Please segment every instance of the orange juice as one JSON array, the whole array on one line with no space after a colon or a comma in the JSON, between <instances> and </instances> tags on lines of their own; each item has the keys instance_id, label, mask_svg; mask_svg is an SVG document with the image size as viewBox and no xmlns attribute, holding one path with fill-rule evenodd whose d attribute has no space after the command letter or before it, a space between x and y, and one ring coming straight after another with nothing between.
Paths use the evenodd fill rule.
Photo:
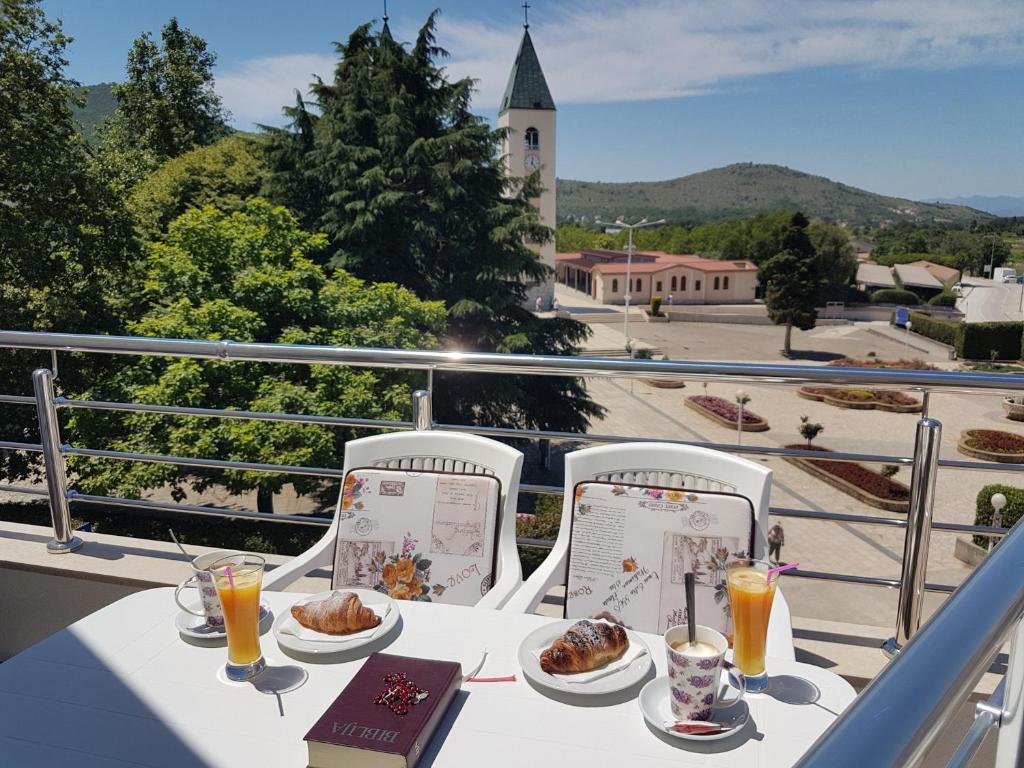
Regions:
<instances>
[{"instance_id":1,"label":"orange juice","mask_svg":"<svg viewBox=\"0 0 1024 768\"><path fill-rule=\"evenodd\" d=\"M225 573L219 572L215 573L217 591L223 608L227 638L229 663L237 665L248 665L258 660L261 656L259 632L260 593L262 570L241 566L233 574L230 582Z\"/></svg>"},{"instance_id":2,"label":"orange juice","mask_svg":"<svg viewBox=\"0 0 1024 768\"><path fill-rule=\"evenodd\" d=\"M751 566L735 566L726 571L733 623L733 660L745 675L759 676L765 674L765 649L769 618L776 587L777 576L773 577L770 584L766 583L766 572Z\"/></svg>"}]
</instances>

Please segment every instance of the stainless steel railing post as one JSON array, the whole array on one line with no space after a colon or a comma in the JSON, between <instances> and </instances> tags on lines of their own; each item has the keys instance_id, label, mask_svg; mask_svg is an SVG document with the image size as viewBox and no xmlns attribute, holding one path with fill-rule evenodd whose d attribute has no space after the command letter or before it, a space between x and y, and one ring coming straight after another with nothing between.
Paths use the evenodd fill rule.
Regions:
<instances>
[{"instance_id":1,"label":"stainless steel railing post","mask_svg":"<svg viewBox=\"0 0 1024 768\"><path fill-rule=\"evenodd\" d=\"M428 431L433 428L432 409L431 391L427 390L415 390L412 394L412 420L415 431Z\"/></svg>"},{"instance_id":2,"label":"stainless steel railing post","mask_svg":"<svg viewBox=\"0 0 1024 768\"><path fill-rule=\"evenodd\" d=\"M47 551L56 554L71 552L82 546L84 541L73 535L68 498L65 462L62 454L58 420L53 391L53 372L47 368L33 371L32 377L46 478L47 490L54 532L54 538L47 543Z\"/></svg>"},{"instance_id":3,"label":"stainless steel railing post","mask_svg":"<svg viewBox=\"0 0 1024 768\"><path fill-rule=\"evenodd\" d=\"M924 416L917 423L911 482L908 518L904 549L895 635L883 643L882 650L890 657L894 657L920 628L931 529L942 427L938 420Z\"/></svg>"}]
</instances>

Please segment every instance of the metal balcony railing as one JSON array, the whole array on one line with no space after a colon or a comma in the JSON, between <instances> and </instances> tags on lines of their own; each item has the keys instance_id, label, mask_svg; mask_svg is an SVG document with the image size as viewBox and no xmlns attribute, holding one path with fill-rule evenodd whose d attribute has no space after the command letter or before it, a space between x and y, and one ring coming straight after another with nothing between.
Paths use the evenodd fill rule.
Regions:
<instances>
[{"instance_id":1,"label":"metal balcony railing","mask_svg":"<svg viewBox=\"0 0 1024 768\"><path fill-rule=\"evenodd\" d=\"M838 368L820 366L638 360L332 347L0 331L0 349L49 350L52 367L32 372L33 397L0 393L0 403L36 407L41 437L39 445L0 440L0 450L41 452L46 474L46 489L0 483L0 490L48 497L55 531L47 550L66 553L82 545L70 529L70 502L315 525L329 525L323 518L84 494L69 488L64 457L71 456L339 478L341 469L140 453L79 446L61 440L57 411L77 408L380 429L444 429L501 438L542 439L581 443L638 441L646 438L434 423L431 417L433 371L592 377L647 377L771 384L862 386L923 392L925 412L917 424L914 451L911 457L830 451L828 460L912 466L909 513L906 519L778 507L769 510L775 516L904 528L906 532L901 578L795 569L786 578L807 578L897 588L900 592L896 631L883 648L897 658L810 752L805 765L908 765L917 760L942 724L986 670L999 647L1011 633L1017 635L1024 604L1024 535L1016 530L961 587L924 582L931 531L1004 537L1008 528L937 522L932 519L936 473L940 470L1024 471L1024 465L940 459L941 423L927 415L930 392L976 393L1024 391L1024 381L1014 375L933 371ZM411 422L70 399L55 394L54 377L60 352L172 357L270 363L332 365L426 370L427 389L414 392ZM1020 738L1020 712L1024 661L1013 651L1005 688L979 709L981 716L968 734L954 764L964 766L989 728L1016 724L1013 730L1000 729L1000 754L1010 754L1009 739L1013 735L1013 756ZM818 451L656 438L657 442L673 442L750 455L822 459ZM912 692L920 685L920 700L899 713L900 722L876 717L878 704L901 689ZM954 593L920 635L922 601L926 591ZM561 486L523 484L521 492L562 494ZM550 546L552 542L522 538L525 546ZM944 669L926 680L929 663ZM885 754L897 762L875 758ZM871 711L863 701L876 702ZM886 749L868 754L880 744Z\"/></svg>"}]
</instances>

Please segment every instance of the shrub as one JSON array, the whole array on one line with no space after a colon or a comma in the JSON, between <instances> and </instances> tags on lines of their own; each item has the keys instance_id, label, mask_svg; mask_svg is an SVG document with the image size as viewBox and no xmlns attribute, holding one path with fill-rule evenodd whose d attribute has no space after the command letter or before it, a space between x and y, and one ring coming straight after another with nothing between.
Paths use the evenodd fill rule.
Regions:
<instances>
[{"instance_id":1,"label":"shrub","mask_svg":"<svg viewBox=\"0 0 1024 768\"><path fill-rule=\"evenodd\" d=\"M937 294L929 299L926 303L931 306L954 308L958 297L950 292L943 291L942 293Z\"/></svg>"},{"instance_id":2,"label":"shrub","mask_svg":"<svg viewBox=\"0 0 1024 768\"><path fill-rule=\"evenodd\" d=\"M1015 360L1020 359L1022 335L1024 331L1024 323L1017 321L962 324L956 343L957 355L967 359L992 359ZM991 358L994 350L996 357ZM916 319L914 323L916 331Z\"/></svg>"},{"instance_id":3,"label":"shrub","mask_svg":"<svg viewBox=\"0 0 1024 768\"><path fill-rule=\"evenodd\" d=\"M927 253L902 253L900 254L890 254L878 255L872 254L872 260L878 264L884 266L894 266L898 264L905 264L923 260L949 267L959 269L958 259L955 255L949 254Z\"/></svg>"},{"instance_id":4,"label":"shrub","mask_svg":"<svg viewBox=\"0 0 1024 768\"><path fill-rule=\"evenodd\" d=\"M1000 521L1002 526L1009 527L1018 522L1024 514L1024 489L1000 484L990 484L981 488L976 498L976 508L975 525L992 525L993 509L991 505L991 496L997 493L1001 493L1007 498L1007 505L1003 508ZM975 545L986 547L989 537L977 535L973 537Z\"/></svg>"},{"instance_id":5,"label":"shrub","mask_svg":"<svg viewBox=\"0 0 1024 768\"><path fill-rule=\"evenodd\" d=\"M896 289L882 289L872 293L870 299L871 303L886 303L911 306L919 304L920 300L916 294L908 290Z\"/></svg>"},{"instance_id":6,"label":"shrub","mask_svg":"<svg viewBox=\"0 0 1024 768\"><path fill-rule=\"evenodd\" d=\"M808 416L802 414L800 421L799 434L807 440L806 449L812 449L811 443L824 429L823 424L810 422Z\"/></svg>"},{"instance_id":7,"label":"shrub","mask_svg":"<svg viewBox=\"0 0 1024 768\"><path fill-rule=\"evenodd\" d=\"M899 465L887 464L882 466L879 472L883 477L888 478L892 478L897 474L899 470Z\"/></svg>"},{"instance_id":8,"label":"shrub","mask_svg":"<svg viewBox=\"0 0 1024 768\"><path fill-rule=\"evenodd\" d=\"M554 540L557 536L560 524L563 497L550 494L539 494L536 498L533 519L528 521L517 520L516 529L517 536L541 539ZM550 553L550 549L520 545L519 552L524 579L528 577Z\"/></svg>"},{"instance_id":9,"label":"shrub","mask_svg":"<svg viewBox=\"0 0 1024 768\"><path fill-rule=\"evenodd\" d=\"M650 303L650 315L657 317L661 316L660 308L662 303L662 298L659 296L652 296Z\"/></svg>"},{"instance_id":10,"label":"shrub","mask_svg":"<svg viewBox=\"0 0 1024 768\"><path fill-rule=\"evenodd\" d=\"M913 331L927 337L951 346L958 346L958 337L961 324L935 318L920 312L911 312L909 316Z\"/></svg>"}]
</instances>

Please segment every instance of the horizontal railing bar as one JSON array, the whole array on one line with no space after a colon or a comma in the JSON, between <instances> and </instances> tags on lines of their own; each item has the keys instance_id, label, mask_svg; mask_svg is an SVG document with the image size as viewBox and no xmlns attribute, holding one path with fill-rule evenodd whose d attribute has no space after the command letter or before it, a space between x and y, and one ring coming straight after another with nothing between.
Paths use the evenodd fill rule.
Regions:
<instances>
[{"instance_id":1,"label":"horizontal railing bar","mask_svg":"<svg viewBox=\"0 0 1024 768\"><path fill-rule=\"evenodd\" d=\"M0 492L5 492L30 495L34 495L46 497L48 494L45 488L41 488L6 484L0 484Z\"/></svg>"},{"instance_id":2,"label":"horizontal railing bar","mask_svg":"<svg viewBox=\"0 0 1024 768\"><path fill-rule=\"evenodd\" d=\"M192 416L280 422L293 422L316 425L353 427L372 429L412 429L412 423L407 421L397 421L327 416L292 414L273 412L263 412L147 404L137 404L108 401L74 400L55 398L55 404L59 407L81 409L88 409Z\"/></svg>"},{"instance_id":3,"label":"horizontal railing bar","mask_svg":"<svg viewBox=\"0 0 1024 768\"><path fill-rule=\"evenodd\" d=\"M0 449L5 450L13 450L35 452L41 452L43 447L39 444L35 444L6 441L0 441Z\"/></svg>"},{"instance_id":4,"label":"horizontal railing bar","mask_svg":"<svg viewBox=\"0 0 1024 768\"><path fill-rule=\"evenodd\" d=\"M956 533L967 533L984 536L1000 538L1008 535L1010 529L1001 527L941 522L932 521L932 530Z\"/></svg>"},{"instance_id":5,"label":"horizontal railing bar","mask_svg":"<svg viewBox=\"0 0 1024 768\"><path fill-rule=\"evenodd\" d=\"M30 396L21 396L4 394L0 394L0 403L7 403L31 405L35 405L36 402L34 397Z\"/></svg>"},{"instance_id":6,"label":"horizontal railing bar","mask_svg":"<svg viewBox=\"0 0 1024 768\"><path fill-rule=\"evenodd\" d=\"M807 570L807 569L798 568L784 573L788 577L796 577L857 584L894 588L898 588L900 584L899 579L890 579L878 577ZM954 585L927 583L925 587L926 591L944 593L952 593L958 588Z\"/></svg>"},{"instance_id":7,"label":"horizontal railing bar","mask_svg":"<svg viewBox=\"0 0 1024 768\"><path fill-rule=\"evenodd\" d=\"M771 516L823 520L838 522L843 522L904 528L908 526L905 518L888 518L877 516L830 512L819 510L813 510L771 507L768 512Z\"/></svg>"},{"instance_id":8,"label":"horizontal railing bar","mask_svg":"<svg viewBox=\"0 0 1024 768\"><path fill-rule=\"evenodd\" d=\"M554 540L536 538L526 537L517 537L516 541L518 546L526 546L547 549L552 549L554 545Z\"/></svg>"},{"instance_id":9,"label":"horizontal railing bar","mask_svg":"<svg viewBox=\"0 0 1024 768\"><path fill-rule=\"evenodd\" d=\"M134 508L204 515L219 517L232 517L262 520L268 522L301 524L328 527L331 523L331 518L321 518L299 515L281 515L248 510L237 510L220 507L210 507L192 504L84 494L69 490L69 501L97 505L110 505Z\"/></svg>"},{"instance_id":10,"label":"horizontal railing bar","mask_svg":"<svg viewBox=\"0 0 1024 768\"><path fill-rule=\"evenodd\" d=\"M344 477L344 471L339 469L247 462L235 462L223 460L132 452L78 448L63 446L62 453L66 455L150 463L159 463L206 468L250 471L330 477Z\"/></svg>"},{"instance_id":11,"label":"horizontal railing bar","mask_svg":"<svg viewBox=\"0 0 1024 768\"><path fill-rule=\"evenodd\" d=\"M868 385L966 393L979 390L1016 391L1024 389L1024 380L1011 374L836 367L824 366L685 361L663 361L589 357L363 348L192 340L14 331L0 331L0 347L91 353L177 357L231 361L381 367L485 373L506 373L566 376L651 376L787 384L823 383L844 386Z\"/></svg>"},{"instance_id":12,"label":"horizontal railing bar","mask_svg":"<svg viewBox=\"0 0 1024 768\"><path fill-rule=\"evenodd\" d=\"M988 471L993 472L1017 472L1024 471L1024 463L1010 463L970 461L950 459L940 459L938 463L940 467L944 468L962 470Z\"/></svg>"}]
</instances>

